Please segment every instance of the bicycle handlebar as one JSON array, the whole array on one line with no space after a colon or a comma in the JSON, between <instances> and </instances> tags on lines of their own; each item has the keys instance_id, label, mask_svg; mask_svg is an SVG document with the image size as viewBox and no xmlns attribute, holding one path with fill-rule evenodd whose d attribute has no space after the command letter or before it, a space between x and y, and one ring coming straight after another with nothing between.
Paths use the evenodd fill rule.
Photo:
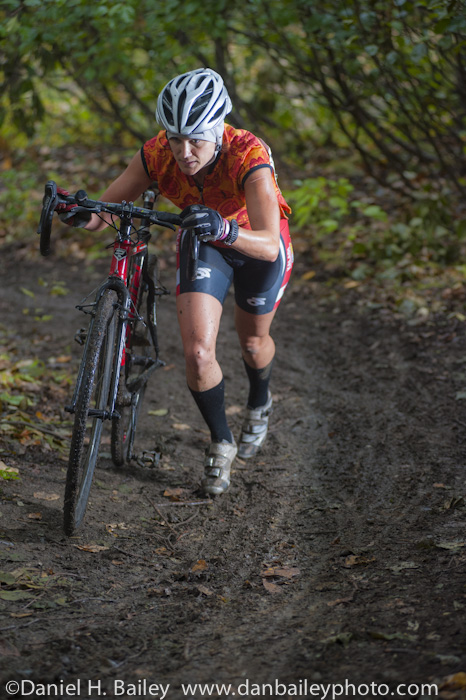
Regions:
<instances>
[{"instance_id":1,"label":"bicycle handlebar","mask_svg":"<svg viewBox=\"0 0 466 700\"><path fill-rule=\"evenodd\" d=\"M72 204L77 204L73 210L76 214L81 212L96 213L109 213L129 221L133 219L144 219L150 223L174 230L181 222L180 215L167 212L161 212L134 206L133 202L112 203L89 199L84 190L80 190L74 195L62 195L57 192L57 184L51 180L46 183L40 219L37 232L40 237L40 250L43 257L50 254L50 239L53 216L57 203Z\"/></svg>"},{"instance_id":2,"label":"bicycle handlebar","mask_svg":"<svg viewBox=\"0 0 466 700\"><path fill-rule=\"evenodd\" d=\"M76 204L76 213L86 211L90 213L110 213L121 218L134 219L149 219L151 224L160 225L167 227L173 230L181 223L181 217L177 214L152 210L135 206L132 202L113 203L90 199L85 191L80 190L74 195L58 195L58 202L62 201L67 204Z\"/></svg>"},{"instance_id":3,"label":"bicycle handlebar","mask_svg":"<svg viewBox=\"0 0 466 700\"><path fill-rule=\"evenodd\" d=\"M177 214L138 207L131 202L112 203L89 199L85 190L80 190L74 195L62 195L58 193L56 183L52 179L46 183L41 214L37 232L40 237L40 251L43 256L48 256L51 250L50 241L53 215L59 202L69 205L75 204L76 206L73 210L76 214L81 212L96 213L109 213L130 222L134 219L144 219L145 223L157 225L174 230L181 224L181 217ZM188 278L192 281L196 280L198 263L200 240L193 229L191 234L187 272Z\"/></svg>"}]
</instances>

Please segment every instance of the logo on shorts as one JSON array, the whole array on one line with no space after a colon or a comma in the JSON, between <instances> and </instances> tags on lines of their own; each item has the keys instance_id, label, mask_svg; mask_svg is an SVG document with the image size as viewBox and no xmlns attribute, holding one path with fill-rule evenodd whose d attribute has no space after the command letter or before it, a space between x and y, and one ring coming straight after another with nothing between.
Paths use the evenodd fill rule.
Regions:
<instances>
[{"instance_id":1,"label":"logo on shorts","mask_svg":"<svg viewBox=\"0 0 466 700\"><path fill-rule=\"evenodd\" d=\"M254 297L247 299L247 303L252 306L261 306L266 304L266 298L261 298Z\"/></svg>"},{"instance_id":2,"label":"logo on shorts","mask_svg":"<svg viewBox=\"0 0 466 700\"><path fill-rule=\"evenodd\" d=\"M205 267L198 267L196 276L196 280L200 280L211 277L211 268Z\"/></svg>"},{"instance_id":3,"label":"logo on shorts","mask_svg":"<svg viewBox=\"0 0 466 700\"><path fill-rule=\"evenodd\" d=\"M286 271L286 272L290 271L293 265L294 261L294 257L293 250L291 242L287 248L286 253L287 260Z\"/></svg>"}]
</instances>

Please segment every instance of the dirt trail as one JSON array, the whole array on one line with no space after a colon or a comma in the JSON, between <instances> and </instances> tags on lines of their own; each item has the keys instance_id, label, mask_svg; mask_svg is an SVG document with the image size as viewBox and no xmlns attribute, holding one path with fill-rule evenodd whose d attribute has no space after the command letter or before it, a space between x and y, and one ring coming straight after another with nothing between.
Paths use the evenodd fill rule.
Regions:
<instances>
[{"instance_id":1,"label":"dirt trail","mask_svg":"<svg viewBox=\"0 0 466 700\"><path fill-rule=\"evenodd\" d=\"M162 698L202 697L200 690L183 692L182 683L226 683L237 697L323 697L328 683L343 684L339 697L429 697L428 691L397 689L398 684L439 684L441 698L466 698L465 565L466 561L465 500L466 405L454 397L463 388L466 341L464 327L444 317L425 325L411 325L380 310L370 310L354 289L338 299L316 295L299 283L300 262L276 320L274 334L278 349L273 385L275 404L269 441L253 463L238 461L229 493L207 505L196 505L207 434L186 389L172 294L160 304L161 345L168 368L157 373L147 410L166 415L145 415L140 445L163 453L158 468L115 470L103 450L84 526L72 540L63 535L61 508L66 463L40 446L19 450L7 445L0 457L20 470L21 481L2 482L0 554L4 590L28 592L30 596L3 601L1 697L66 697L97 698L99 689L110 697ZM19 356L36 356L46 361L71 352L76 363L80 350L71 340L81 321L73 306L103 276L100 262L84 276L58 259L20 261L9 251L1 278L1 322L16 333L6 340ZM219 351L227 388L227 402L235 435L239 430L246 389L228 298ZM53 298L38 278L66 282L70 294ZM7 695L3 689L8 680L18 681L21 693ZM34 309L54 317L49 321L31 321ZM56 684L58 695L42 693L40 684ZM171 261L163 281L173 290ZM226 693L212 688L203 697L227 697ZM179 488L177 502L165 494ZM35 293L34 299L24 295L21 286ZM344 682L362 685L355 693Z\"/></svg>"}]
</instances>

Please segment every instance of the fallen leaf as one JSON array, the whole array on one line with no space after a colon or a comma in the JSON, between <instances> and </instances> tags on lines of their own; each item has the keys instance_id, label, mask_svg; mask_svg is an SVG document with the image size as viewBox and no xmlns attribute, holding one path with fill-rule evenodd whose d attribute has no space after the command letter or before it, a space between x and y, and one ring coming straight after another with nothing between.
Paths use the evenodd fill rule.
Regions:
<instances>
[{"instance_id":1,"label":"fallen leaf","mask_svg":"<svg viewBox=\"0 0 466 700\"><path fill-rule=\"evenodd\" d=\"M296 567L270 567L261 573L261 577L280 577L290 579L300 574L300 570Z\"/></svg>"},{"instance_id":2,"label":"fallen leaf","mask_svg":"<svg viewBox=\"0 0 466 700\"><path fill-rule=\"evenodd\" d=\"M149 588L146 592L149 597L158 596L164 596L166 597L172 594L168 587L163 588L162 586L158 586L160 587Z\"/></svg>"},{"instance_id":3,"label":"fallen leaf","mask_svg":"<svg viewBox=\"0 0 466 700\"><path fill-rule=\"evenodd\" d=\"M107 550L110 548L107 546L95 544L83 545L79 545L75 544L74 546L80 550L92 553L96 553Z\"/></svg>"},{"instance_id":4,"label":"fallen leaf","mask_svg":"<svg viewBox=\"0 0 466 700\"><path fill-rule=\"evenodd\" d=\"M448 689L453 690L466 688L466 672L459 672L445 678L445 680L439 685L439 689Z\"/></svg>"},{"instance_id":5,"label":"fallen leaf","mask_svg":"<svg viewBox=\"0 0 466 700\"><path fill-rule=\"evenodd\" d=\"M267 591L268 592L272 594L280 593L282 591L281 587L270 581L265 578L262 579L262 580L264 587Z\"/></svg>"},{"instance_id":6,"label":"fallen leaf","mask_svg":"<svg viewBox=\"0 0 466 700\"><path fill-rule=\"evenodd\" d=\"M196 562L191 569L191 572L196 573L194 572L204 571L208 569L208 565L206 561L202 559Z\"/></svg>"},{"instance_id":7,"label":"fallen leaf","mask_svg":"<svg viewBox=\"0 0 466 700\"><path fill-rule=\"evenodd\" d=\"M397 640L401 640L405 641L414 642L418 639L416 635L411 635L399 632L391 633L387 633L376 631L372 631L369 633L372 638L377 639L389 641Z\"/></svg>"},{"instance_id":8,"label":"fallen leaf","mask_svg":"<svg viewBox=\"0 0 466 700\"><path fill-rule=\"evenodd\" d=\"M191 426L188 425L183 423L176 423L172 424L172 426L175 430L185 431L186 430L191 430Z\"/></svg>"},{"instance_id":9,"label":"fallen leaf","mask_svg":"<svg viewBox=\"0 0 466 700\"><path fill-rule=\"evenodd\" d=\"M323 644L327 645L332 644L339 643L346 647L350 642L353 636L352 632L343 632L336 635L333 635L322 640Z\"/></svg>"},{"instance_id":10,"label":"fallen leaf","mask_svg":"<svg viewBox=\"0 0 466 700\"><path fill-rule=\"evenodd\" d=\"M171 552L164 546L163 546L156 548L154 551L157 555L162 556L170 556L171 554Z\"/></svg>"},{"instance_id":11,"label":"fallen leaf","mask_svg":"<svg viewBox=\"0 0 466 700\"><path fill-rule=\"evenodd\" d=\"M209 596L213 595L213 591L202 585L199 585L196 587L199 592L204 595Z\"/></svg>"},{"instance_id":12,"label":"fallen leaf","mask_svg":"<svg viewBox=\"0 0 466 700\"><path fill-rule=\"evenodd\" d=\"M348 567L360 565L366 565L371 562L376 561L375 557L366 557L359 555L349 555L345 560L344 567Z\"/></svg>"},{"instance_id":13,"label":"fallen leaf","mask_svg":"<svg viewBox=\"0 0 466 700\"><path fill-rule=\"evenodd\" d=\"M70 355L61 355L56 358L56 362L61 363L66 363L71 362L72 356Z\"/></svg>"},{"instance_id":14,"label":"fallen leaf","mask_svg":"<svg viewBox=\"0 0 466 700\"><path fill-rule=\"evenodd\" d=\"M30 598L32 594L30 591L17 590L5 591L0 591L0 599L8 601L16 601L28 598Z\"/></svg>"},{"instance_id":15,"label":"fallen leaf","mask_svg":"<svg viewBox=\"0 0 466 700\"><path fill-rule=\"evenodd\" d=\"M42 520L42 513L38 512L34 513L29 513L28 516L29 519L38 521Z\"/></svg>"},{"instance_id":16,"label":"fallen leaf","mask_svg":"<svg viewBox=\"0 0 466 700\"><path fill-rule=\"evenodd\" d=\"M169 413L168 409L158 409L154 410L150 410L148 411L148 415L152 416L156 416L161 417L166 415Z\"/></svg>"},{"instance_id":17,"label":"fallen leaf","mask_svg":"<svg viewBox=\"0 0 466 700\"><path fill-rule=\"evenodd\" d=\"M179 501L189 495L187 490L180 487L174 488L169 488L164 491L163 496L170 499L174 501Z\"/></svg>"},{"instance_id":18,"label":"fallen leaf","mask_svg":"<svg viewBox=\"0 0 466 700\"><path fill-rule=\"evenodd\" d=\"M316 273L314 270L311 270L301 275L301 279L305 281L307 281L315 277Z\"/></svg>"},{"instance_id":19,"label":"fallen leaf","mask_svg":"<svg viewBox=\"0 0 466 700\"><path fill-rule=\"evenodd\" d=\"M354 595L355 594L351 594L350 596L344 598L340 598L332 601L327 601L327 606L332 607L341 604L352 602Z\"/></svg>"},{"instance_id":20,"label":"fallen leaf","mask_svg":"<svg viewBox=\"0 0 466 700\"><path fill-rule=\"evenodd\" d=\"M105 525L105 529L109 534L113 534L114 536L118 536L115 530L119 529L120 530L127 530L130 528L123 522L121 523L110 523Z\"/></svg>"},{"instance_id":21,"label":"fallen leaf","mask_svg":"<svg viewBox=\"0 0 466 700\"><path fill-rule=\"evenodd\" d=\"M7 466L4 462L0 461L0 469L1 477L6 480L15 480L19 479L19 470L16 468Z\"/></svg>"},{"instance_id":22,"label":"fallen leaf","mask_svg":"<svg viewBox=\"0 0 466 700\"><path fill-rule=\"evenodd\" d=\"M465 503L464 499L461 495L460 497L453 497L450 499L444 502L443 507L446 510L452 510L458 507L462 507Z\"/></svg>"},{"instance_id":23,"label":"fallen leaf","mask_svg":"<svg viewBox=\"0 0 466 700\"><path fill-rule=\"evenodd\" d=\"M446 655L436 654L434 658L434 661L438 661L443 665L455 665L460 664L461 660L458 656L452 655Z\"/></svg>"},{"instance_id":24,"label":"fallen leaf","mask_svg":"<svg viewBox=\"0 0 466 700\"><path fill-rule=\"evenodd\" d=\"M449 550L456 550L461 548L465 546L465 542L459 541L453 541L449 542L442 542L436 543L436 547Z\"/></svg>"},{"instance_id":25,"label":"fallen leaf","mask_svg":"<svg viewBox=\"0 0 466 700\"><path fill-rule=\"evenodd\" d=\"M238 405L234 405L229 407L225 410L226 415L231 416L236 415L243 411L243 407Z\"/></svg>"},{"instance_id":26,"label":"fallen leaf","mask_svg":"<svg viewBox=\"0 0 466 700\"><path fill-rule=\"evenodd\" d=\"M419 568L417 564L414 562L410 561L406 561L404 562L400 562L399 564L388 567L395 573L399 573L404 570L409 569L415 569Z\"/></svg>"},{"instance_id":27,"label":"fallen leaf","mask_svg":"<svg viewBox=\"0 0 466 700\"><path fill-rule=\"evenodd\" d=\"M60 499L60 495L55 493L50 493L39 491L41 492L36 492L33 494L35 499L36 498L42 500L48 501L52 501Z\"/></svg>"}]
</instances>

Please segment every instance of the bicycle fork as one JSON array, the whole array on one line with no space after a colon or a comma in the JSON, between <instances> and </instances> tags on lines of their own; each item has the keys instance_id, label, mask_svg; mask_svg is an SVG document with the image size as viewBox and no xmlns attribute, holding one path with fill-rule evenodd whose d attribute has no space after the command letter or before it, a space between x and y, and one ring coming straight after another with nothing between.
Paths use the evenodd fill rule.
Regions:
<instances>
[{"instance_id":1,"label":"bicycle fork","mask_svg":"<svg viewBox=\"0 0 466 700\"><path fill-rule=\"evenodd\" d=\"M93 306L95 310L106 289L114 290L118 296L115 312L118 313L118 325L116 334L115 351L112 375L112 380L109 395L108 409L89 409L88 416L93 417L98 417L104 420L122 417L115 408L117 401L119 382L126 339L126 330L129 320L131 300L128 290L120 278L113 277L108 279L106 283L100 288ZM65 406L65 410L71 414L75 412L77 400L82 382L85 365L94 321L95 313L91 312L92 316L88 330L76 383L71 403Z\"/></svg>"}]
</instances>

